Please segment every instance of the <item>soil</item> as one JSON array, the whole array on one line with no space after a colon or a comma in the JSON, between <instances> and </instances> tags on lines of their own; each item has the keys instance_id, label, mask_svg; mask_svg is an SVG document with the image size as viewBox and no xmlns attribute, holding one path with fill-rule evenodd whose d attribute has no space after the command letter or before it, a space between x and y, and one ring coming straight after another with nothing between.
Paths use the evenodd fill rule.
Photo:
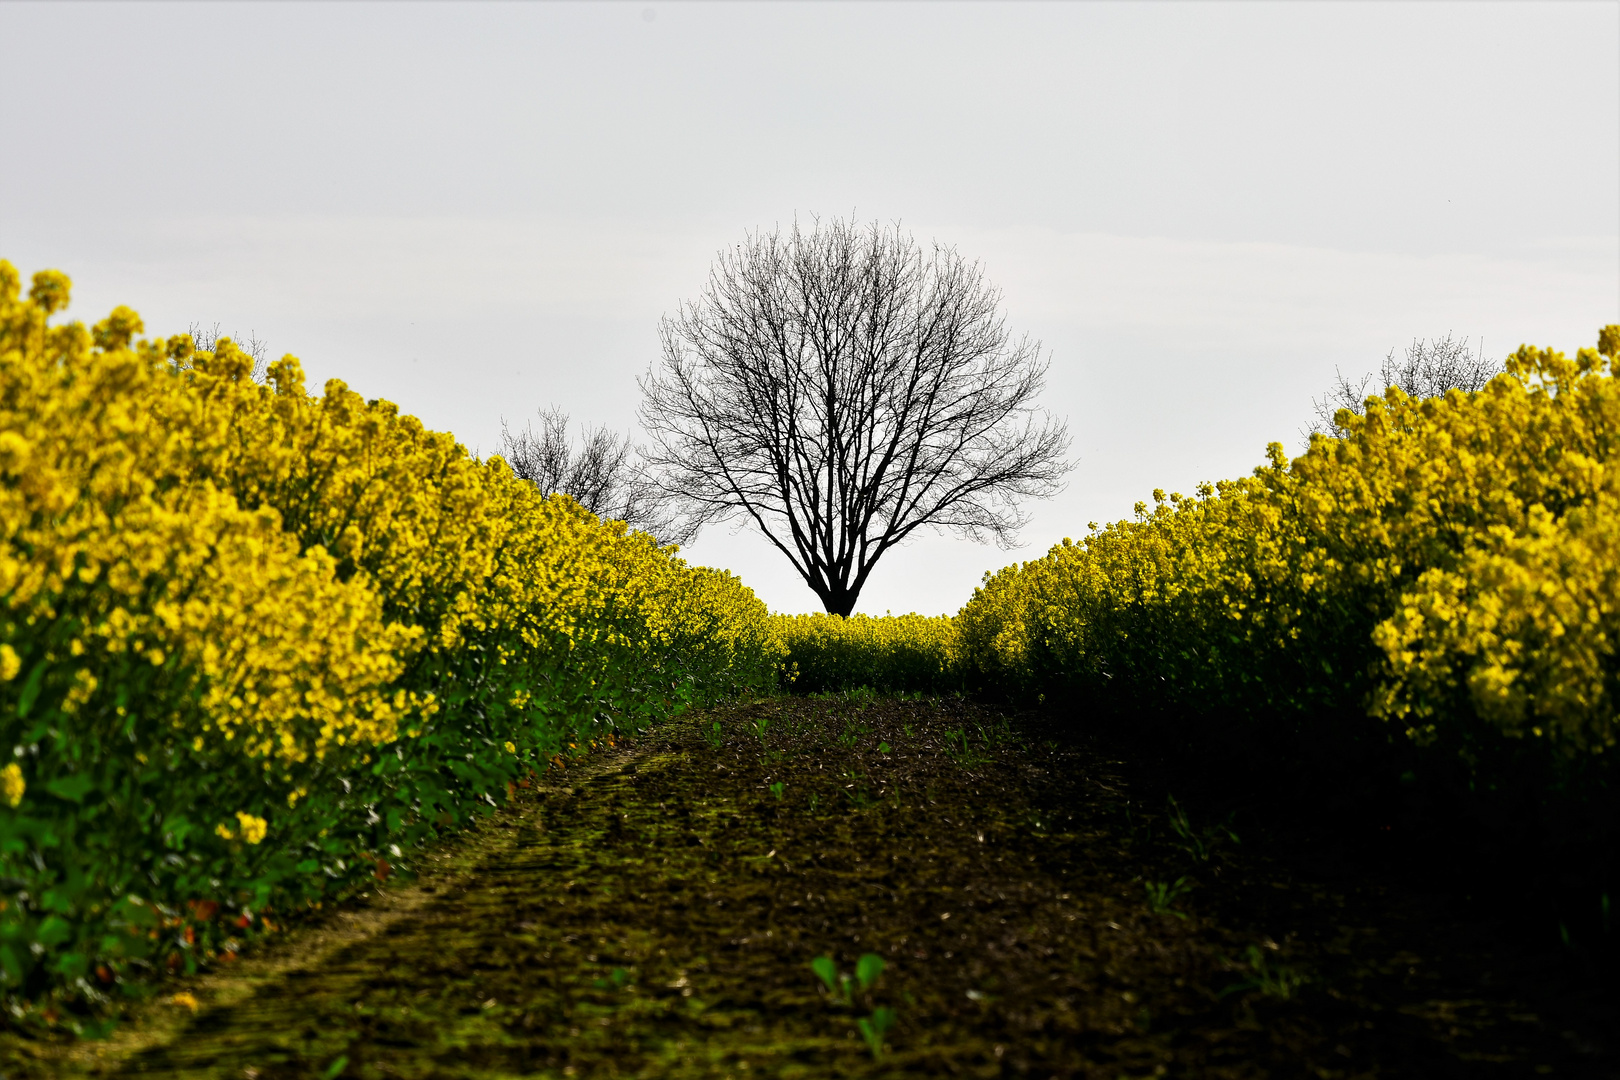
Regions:
<instances>
[{"instance_id":1,"label":"soil","mask_svg":"<svg viewBox=\"0 0 1620 1080\"><path fill-rule=\"evenodd\" d=\"M1464 917L1446 895L1413 892L1361 868L1323 875L1235 821L1202 820L1097 742L1052 738L1038 718L1009 717L964 701L857 695L751 701L696 715L559 773L437 857L437 870L358 898L326 922L203 978L167 986L106 1041L57 1044L11 1039L0 1050L7 1076L296 1077L792 1077L925 1076L1471 1077L1620 1075L1604 1016L1615 999L1574 992L1556 959L1516 947L1498 924ZM811 968L817 956L832 961L832 987Z\"/></svg>"}]
</instances>

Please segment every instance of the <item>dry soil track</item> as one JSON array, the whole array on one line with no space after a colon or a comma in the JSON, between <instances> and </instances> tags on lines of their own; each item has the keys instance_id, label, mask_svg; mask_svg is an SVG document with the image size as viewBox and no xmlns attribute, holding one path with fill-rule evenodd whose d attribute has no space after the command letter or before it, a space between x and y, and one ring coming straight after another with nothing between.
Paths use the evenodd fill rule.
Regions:
<instances>
[{"instance_id":1,"label":"dry soil track","mask_svg":"<svg viewBox=\"0 0 1620 1080\"><path fill-rule=\"evenodd\" d=\"M1088 744L1044 740L1038 723L1014 722L964 702L851 696L752 702L697 716L559 775L445 851L423 880L359 899L327 922L188 986L200 1009L151 1002L110 1041L71 1048L12 1045L8 1073L221 1078L875 1076L1614 1076L1615 1064L1598 1028L1559 1017L1544 970L1527 982L1523 956L1496 944L1489 927L1458 926L1440 902L1375 886L1333 887L1298 876L1219 824L1142 794L1124 766ZM823 988L809 961L826 954L846 973L868 952L886 960L876 984L845 1002ZM858 1028L881 1008L896 1016L874 1052Z\"/></svg>"}]
</instances>

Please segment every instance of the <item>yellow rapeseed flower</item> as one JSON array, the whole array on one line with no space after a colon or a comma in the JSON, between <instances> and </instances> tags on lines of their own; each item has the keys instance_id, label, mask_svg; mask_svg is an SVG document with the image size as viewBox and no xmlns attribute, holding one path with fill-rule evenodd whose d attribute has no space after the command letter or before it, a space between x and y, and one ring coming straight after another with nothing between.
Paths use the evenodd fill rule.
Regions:
<instances>
[{"instance_id":1,"label":"yellow rapeseed flower","mask_svg":"<svg viewBox=\"0 0 1620 1080\"><path fill-rule=\"evenodd\" d=\"M264 839L267 833L267 823L266 819L239 810L236 814L241 830L242 837L249 845L257 845Z\"/></svg>"},{"instance_id":2,"label":"yellow rapeseed flower","mask_svg":"<svg viewBox=\"0 0 1620 1080\"><path fill-rule=\"evenodd\" d=\"M1574 356L1522 346L1486 388L1415 401L1394 388L1366 403L1365 415L1339 413L1342 438L1318 437L1292 462L1276 443L1251 477L1201 486L1193 500L1155 494L1155 504L1036 559L989 575L956 620L964 658L974 680L1032 693L1060 687L1125 688L1182 706L1307 709L1344 694L1347 661L1363 643L1377 647L1366 709L1425 741L1465 708L1508 735L1551 740L1565 753L1603 752L1620 738L1612 659L1620 633L1620 460L1612 434L1620 428L1619 327L1606 327L1597 348Z\"/></svg>"},{"instance_id":3,"label":"yellow rapeseed flower","mask_svg":"<svg viewBox=\"0 0 1620 1080\"><path fill-rule=\"evenodd\" d=\"M0 795L9 807L14 808L20 805L26 791L27 786L19 764L9 762L0 772Z\"/></svg>"}]
</instances>

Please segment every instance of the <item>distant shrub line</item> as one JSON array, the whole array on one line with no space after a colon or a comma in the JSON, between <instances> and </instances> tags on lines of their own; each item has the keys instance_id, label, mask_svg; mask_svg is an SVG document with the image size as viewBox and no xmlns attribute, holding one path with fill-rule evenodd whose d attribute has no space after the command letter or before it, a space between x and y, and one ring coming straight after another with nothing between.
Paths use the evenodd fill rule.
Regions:
<instances>
[{"instance_id":1,"label":"distant shrub line","mask_svg":"<svg viewBox=\"0 0 1620 1080\"><path fill-rule=\"evenodd\" d=\"M857 614L847 618L829 614L818 613L799 615L772 615L770 624L788 658L783 668L784 687L803 694L864 688L885 692L947 693L962 689L962 667L955 621L949 616L904 615L875 617Z\"/></svg>"}]
</instances>

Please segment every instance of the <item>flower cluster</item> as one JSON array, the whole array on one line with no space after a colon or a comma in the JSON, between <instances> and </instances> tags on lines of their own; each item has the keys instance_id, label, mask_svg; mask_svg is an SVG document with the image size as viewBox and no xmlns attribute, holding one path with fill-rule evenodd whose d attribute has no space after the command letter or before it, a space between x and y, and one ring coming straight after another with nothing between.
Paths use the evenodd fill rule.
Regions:
<instances>
[{"instance_id":1,"label":"flower cluster","mask_svg":"<svg viewBox=\"0 0 1620 1080\"><path fill-rule=\"evenodd\" d=\"M864 688L893 692L938 692L960 689L957 634L954 620L947 616L928 617L915 614L876 617L861 615L814 614L772 616L772 629L787 654L783 681L799 692L810 693Z\"/></svg>"},{"instance_id":2,"label":"flower cluster","mask_svg":"<svg viewBox=\"0 0 1620 1080\"><path fill-rule=\"evenodd\" d=\"M1290 462L1274 443L1269 463L1243 479L1201 486L1192 498L1158 492L1135 516L1055 547L1045 557L991 574L958 618L964 658L978 682L1032 695L1064 688L1201 713L1218 707L1272 717L1351 709L1388 719L1421 744L1482 726L1507 737L1537 740L1562 758L1604 753L1620 738L1620 389L1614 376L1620 328L1611 326L1574 357L1526 346L1508 359L1505 372L1480 391L1416 400L1394 388L1367 403L1365 416L1340 411L1341 439L1317 435L1306 454Z\"/></svg>"}]
</instances>

